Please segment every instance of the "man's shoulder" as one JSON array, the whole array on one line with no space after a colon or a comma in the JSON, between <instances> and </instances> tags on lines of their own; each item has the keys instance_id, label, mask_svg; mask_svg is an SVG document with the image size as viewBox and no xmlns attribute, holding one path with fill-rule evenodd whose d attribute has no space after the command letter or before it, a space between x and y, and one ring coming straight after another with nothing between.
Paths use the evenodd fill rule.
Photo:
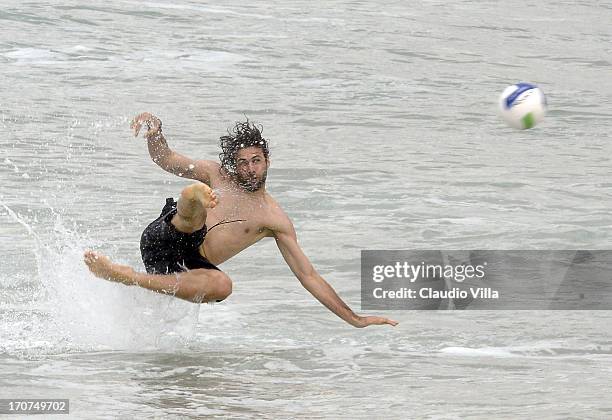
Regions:
<instances>
[{"instance_id":1,"label":"man's shoulder","mask_svg":"<svg viewBox=\"0 0 612 420\"><path fill-rule=\"evenodd\" d=\"M220 164L218 162L211 160L202 159L200 160L196 160L195 163L196 167L198 167L204 169L208 171L214 171L212 170L219 172L220 168Z\"/></svg>"},{"instance_id":2,"label":"man's shoulder","mask_svg":"<svg viewBox=\"0 0 612 420\"><path fill-rule=\"evenodd\" d=\"M266 193L265 198L267 206L269 210L269 213L273 216L283 216L287 217L286 213L284 211L279 203L267 192Z\"/></svg>"},{"instance_id":3,"label":"man's shoulder","mask_svg":"<svg viewBox=\"0 0 612 420\"><path fill-rule=\"evenodd\" d=\"M212 183L214 179L218 178L219 164L213 161L209 160L193 160L191 164L186 168L186 172L176 174L182 176L200 181L208 184Z\"/></svg>"},{"instance_id":4,"label":"man's shoulder","mask_svg":"<svg viewBox=\"0 0 612 420\"><path fill-rule=\"evenodd\" d=\"M218 162L210 160L201 160L196 162L205 170L214 186L214 188L221 186L234 185L233 179Z\"/></svg>"},{"instance_id":5,"label":"man's shoulder","mask_svg":"<svg viewBox=\"0 0 612 420\"><path fill-rule=\"evenodd\" d=\"M274 232L283 231L292 228L292 223L289 217L280 205L270 194L266 192L266 199L268 210L266 219L267 219L266 227Z\"/></svg>"}]
</instances>

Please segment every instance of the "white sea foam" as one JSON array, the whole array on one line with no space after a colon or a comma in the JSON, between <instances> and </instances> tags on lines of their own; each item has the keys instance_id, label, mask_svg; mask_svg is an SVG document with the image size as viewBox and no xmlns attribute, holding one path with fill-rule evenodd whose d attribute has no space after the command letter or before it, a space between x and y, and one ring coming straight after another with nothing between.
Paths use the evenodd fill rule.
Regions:
<instances>
[{"instance_id":1,"label":"white sea foam","mask_svg":"<svg viewBox=\"0 0 612 420\"><path fill-rule=\"evenodd\" d=\"M472 347L452 346L441 348L438 352L443 354L466 357L486 357L509 358L519 357L534 358L566 358L602 356L607 357L612 356L612 349L609 345L605 346L597 345L593 343L575 343L567 341L538 341L532 343L514 346L496 346Z\"/></svg>"},{"instance_id":2,"label":"white sea foam","mask_svg":"<svg viewBox=\"0 0 612 420\"><path fill-rule=\"evenodd\" d=\"M457 347L453 346L449 347L442 348L439 352L445 354L458 356L477 357L485 356L492 357L519 357L507 349L503 348L491 347L474 348L462 347Z\"/></svg>"},{"instance_id":3,"label":"white sea foam","mask_svg":"<svg viewBox=\"0 0 612 420\"><path fill-rule=\"evenodd\" d=\"M0 55L12 61L16 64L52 64L61 62L65 57L62 53L42 48L38 48L26 47L0 53Z\"/></svg>"}]
</instances>

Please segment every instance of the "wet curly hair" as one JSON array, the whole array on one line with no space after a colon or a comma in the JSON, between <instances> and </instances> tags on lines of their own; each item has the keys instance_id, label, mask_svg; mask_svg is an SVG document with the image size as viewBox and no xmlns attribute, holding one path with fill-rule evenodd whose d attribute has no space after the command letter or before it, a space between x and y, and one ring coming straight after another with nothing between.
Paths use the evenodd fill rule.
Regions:
<instances>
[{"instance_id":1,"label":"wet curly hair","mask_svg":"<svg viewBox=\"0 0 612 420\"><path fill-rule=\"evenodd\" d=\"M219 155L221 165L220 169L225 171L230 174L235 175L236 171L236 158L237 152L241 149L249 147L257 147L261 148L264 156L267 160L270 154L267 140L262 137L263 126L252 123L247 118L246 122L237 122L233 128L227 130L229 135L220 136L220 146L222 151Z\"/></svg>"}]
</instances>

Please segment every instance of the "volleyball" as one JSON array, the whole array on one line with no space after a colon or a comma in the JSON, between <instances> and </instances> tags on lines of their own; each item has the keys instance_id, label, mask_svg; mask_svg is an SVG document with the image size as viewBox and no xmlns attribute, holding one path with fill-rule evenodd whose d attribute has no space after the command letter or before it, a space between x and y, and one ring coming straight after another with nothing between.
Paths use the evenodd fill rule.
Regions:
<instances>
[{"instance_id":1,"label":"volleyball","mask_svg":"<svg viewBox=\"0 0 612 420\"><path fill-rule=\"evenodd\" d=\"M528 83L517 83L506 88L502 93L499 100L499 107L501 116L507 124L514 128L523 129L528 129L533 127L542 121L545 115L547 103L544 93L535 85Z\"/></svg>"}]
</instances>

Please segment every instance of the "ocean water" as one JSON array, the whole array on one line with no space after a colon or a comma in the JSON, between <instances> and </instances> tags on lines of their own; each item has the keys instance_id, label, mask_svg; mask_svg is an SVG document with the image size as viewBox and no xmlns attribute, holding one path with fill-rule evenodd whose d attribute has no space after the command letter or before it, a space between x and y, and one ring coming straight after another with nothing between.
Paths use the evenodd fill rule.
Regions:
<instances>
[{"instance_id":1,"label":"ocean water","mask_svg":"<svg viewBox=\"0 0 612 420\"><path fill-rule=\"evenodd\" d=\"M69 398L72 418L450 418L611 418L609 394L612 354L612 314L608 311L393 311L379 313L401 321L397 327L352 328L315 301L288 270L273 241L265 240L220 266L234 279L234 294L223 303L200 306L93 278L82 262L82 250L91 247L142 270L138 247L140 232L158 214L166 196L175 196L189 181L166 174L149 160L144 139L130 136L129 120L145 110L160 116L171 147L191 157L217 159L219 138L234 122L247 117L261 124L273 150L267 188L293 219L302 247L318 270L356 312L360 309L360 249L610 249L612 245L612 191L610 130L612 113L612 5L607 1L548 1L282 2L110 1L94 4L72 1L7 1L0 6L0 179L0 398ZM516 131L505 126L496 114L496 99L505 86L522 80L537 83L547 95L550 108L546 120L534 130Z\"/></svg>"}]
</instances>

